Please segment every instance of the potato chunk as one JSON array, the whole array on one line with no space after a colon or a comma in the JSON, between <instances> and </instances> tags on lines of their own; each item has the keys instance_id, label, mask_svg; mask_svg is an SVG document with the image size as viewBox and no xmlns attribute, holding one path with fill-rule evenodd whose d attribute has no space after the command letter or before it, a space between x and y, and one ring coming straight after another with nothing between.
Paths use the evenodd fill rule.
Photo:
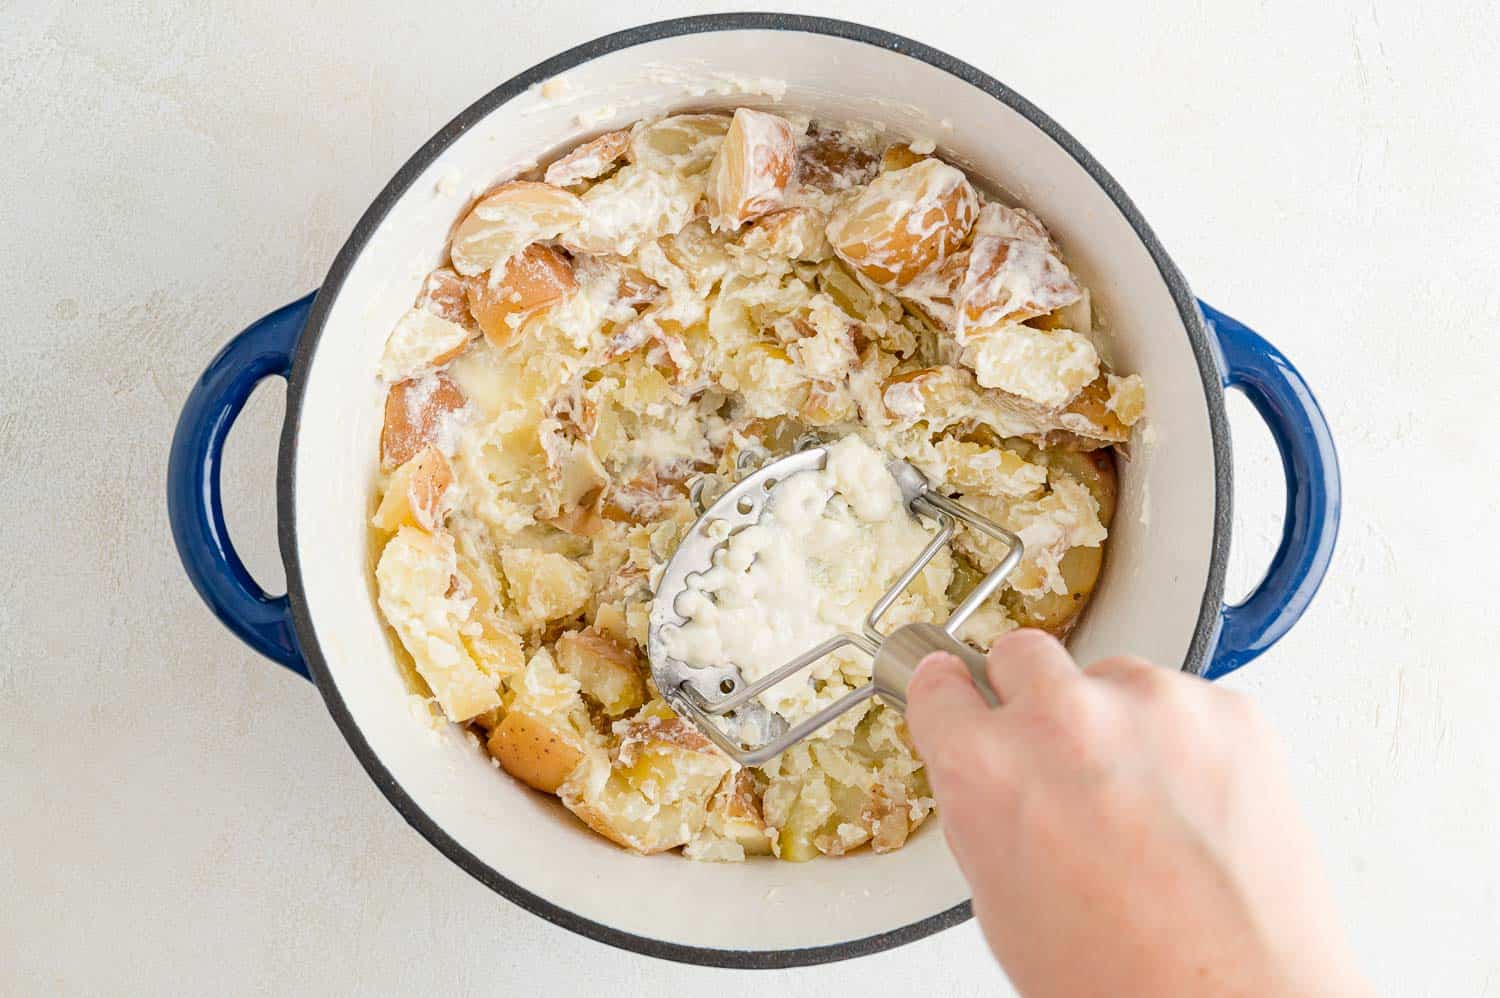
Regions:
<instances>
[{"instance_id":1,"label":"potato chunk","mask_svg":"<svg viewBox=\"0 0 1500 998\"><path fill-rule=\"evenodd\" d=\"M639 706L645 701L644 664L636 654L592 629L563 634L556 643L555 650L559 666L578 681L584 693L599 702L609 716L618 717Z\"/></svg>"},{"instance_id":2,"label":"potato chunk","mask_svg":"<svg viewBox=\"0 0 1500 998\"><path fill-rule=\"evenodd\" d=\"M1125 427L1131 427L1144 415L1145 405L1145 391L1143 379L1137 373L1122 377L1107 373L1106 378L1109 395L1106 406L1120 421Z\"/></svg>"},{"instance_id":3,"label":"potato chunk","mask_svg":"<svg viewBox=\"0 0 1500 998\"><path fill-rule=\"evenodd\" d=\"M882 154L879 161L879 172L891 172L905 169L930 157L926 154L917 153L909 143L896 143L887 147Z\"/></svg>"},{"instance_id":4,"label":"potato chunk","mask_svg":"<svg viewBox=\"0 0 1500 998\"><path fill-rule=\"evenodd\" d=\"M554 238L581 221L585 213L583 203L573 194L548 184L528 181L511 181L500 186L477 202L453 233L450 252L454 268L464 276L473 276L503 264L532 244Z\"/></svg>"},{"instance_id":5,"label":"potato chunk","mask_svg":"<svg viewBox=\"0 0 1500 998\"><path fill-rule=\"evenodd\" d=\"M1113 453L1107 449L1080 451L1065 447L1053 447L1042 452L1041 459L1054 475L1066 475L1083 485L1093 497L1098 507L1098 517L1101 524L1107 529L1113 520L1118 498L1118 473Z\"/></svg>"},{"instance_id":6,"label":"potato chunk","mask_svg":"<svg viewBox=\"0 0 1500 998\"><path fill-rule=\"evenodd\" d=\"M482 670L503 682L508 682L524 670L526 663L524 644L519 635L491 615L476 614L477 631L464 634L465 643L471 655Z\"/></svg>"},{"instance_id":7,"label":"potato chunk","mask_svg":"<svg viewBox=\"0 0 1500 998\"><path fill-rule=\"evenodd\" d=\"M643 244L680 230L692 219L703 194L703 177L657 172L629 163L603 181L590 188L581 198L583 213L577 223L561 234L562 245L577 253L628 256Z\"/></svg>"},{"instance_id":8,"label":"potato chunk","mask_svg":"<svg viewBox=\"0 0 1500 998\"><path fill-rule=\"evenodd\" d=\"M874 152L839 131L818 129L815 125L798 152L797 178L803 184L825 193L831 193L849 189L867 183L877 172L880 160Z\"/></svg>"},{"instance_id":9,"label":"potato chunk","mask_svg":"<svg viewBox=\"0 0 1500 998\"><path fill-rule=\"evenodd\" d=\"M392 470L405 463L426 447L435 443L447 419L466 405L464 394L446 372L438 372L418 379L405 380L391 386L386 398L380 444L382 469Z\"/></svg>"},{"instance_id":10,"label":"potato chunk","mask_svg":"<svg viewBox=\"0 0 1500 998\"><path fill-rule=\"evenodd\" d=\"M987 327L1017 322L1064 308L1079 300L1083 291L1061 258L1041 222L1029 212L993 203L986 205L976 221L967 266L957 294L961 330L968 327Z\"/></svg>"},{"instance_id":11,"label":"potato chunk","mask_svg":"<svg viewBox=\"0 0 1500 998\"><path fill-rule=\"evenodd\" d=\"M517 695L487 742L489 752L509 774L541 791L555 793L591 749L590 722L576 680L559 670L551 655L542 649L532 657L517 686Z\"/></svg>"},{"instance_id":12,"label":"potato chunk","mask_svg":"<svg viewBox=\"0 0 1500 998\"><path fill-rule=\"evenodd\" d=\"M974 371L980 387L1001 389L1050 410L1063 407L1100 374L1099 356L1089 338L1069 330L1043 331L1022 324L1012 324L971 333L962 355L962 362Z\"/></svg>"},{"instance_id":13,"label":"potato chunk","mask_svg":"<svg viewBox=\"0 0 1500 998\"><path fill-rule=\"evenodd\" d=\"M1061 639L1066 637L1076 623L1098 579L1102 566L1103 548L1079 546L1068 550L1058 562L1058 570L1066 589L1065 593L1051 590L1025 595L1010 590L1003 594L1006 605L1018 626L1041 628Z\"/></svg>"},{"instance_id":14,"label":"potato chunk","mask_svg":"<svg viewBox=\"0 0 1500 998\"><path fill-rule=\"evenodd\" d=\"M502 551L500 558L513 603L523 625L528 629L539 630L549 622L570 617L582 610L592 593L587 570L575 561L557 553L526 548L509 547Z\"/></svg>"},{"instance_id":15,"label":"potato chunk","mask_svg":"<svg viewBox=\"0 0 1500 998\"><path fill-rule=\"evenodd\" d=\"M636 128L631 139L629 154L631 162L656 172L686 175L700 174L709 167L730 125L731 119L729 115L708 113L673 115Z\"/></svg>"},{"instance_id":16,"label":"potato chunk","mask_svg":"<svg viewBox=\"0 0 1500 998\"><path fill-rule=\"evenodd\" d=\"M905 169L882 173L850 202L835 212L826 233L837 254L875 283L887 288L907 285L928 268L939 264L962 244L978 213L978 198L962 172L936 159L925 159Z\"/></svg>"},{"instance_id":17,"label":"potato chunk","mask_svg":"<svg viewBox=\"0 0 1500 998\"><path fill-rule=\"evenodd\" d=\"M558 790L563 803L595 831L622 846L644 854L658 852L686 844L706 824L709 801L733 765L686 722L669 714L664 704L649 705L627 728L614 764L601 754L589 754Z\"/></svg>"},{"instance_id":18,"label":"potato chunk","mask_svg":"<svg viewBox=\"0 0 1500 998\"><path fill-rule=\"evenodd\" d=\"M578 289L571 265L559 252L545 245L534 244L486 274L468 281L467 294L471 311L489 342L501 347L513 338L522 322L534 313L558 303Z\"/></svg>"},{"instance_id":19,"label":"potato chunk","mask_svg":"<svg viewBox=\"0 0 1500 998\"><path fill-rule=\"evenodd\" d=\"M774 210L782 204L785 189L791 177L798 153L791 124L779 116L746 108L735 110L728 130L709 168L707 192L710 224L715 231L735 231L745 222Z\"/></svg>"},{"instance_id":20,"label":"potato chunk","mask_svg":"<svg viewBox=\"0 0 1500 998\"><path fill-rule=\"evenodd\" d=\"M941 430L962 421L977 405L977 395L972 374L951 364L903 372L888 379L882 389L882 401L890 417L903 423L925 421L931 430Z\"/></svg>"},{"instance_id":21,"label":"potato chunk","mask_svg":"<svg viewBox=\"0 0 1500 998\"><path fill-rule=\"evenodd\" d=\"M763 797L764 820L775 835L775 851L780 859L799 862L825 855L840 856L868 844L878 852L899 848L930 811L932 804L920 761L913 754L899 714L883 707L871 711L860 723L852 740L815 739L794 747L769 766L770 783Z\"/></svg>"},{"instance_id":22,"label":"potato chunk","mask_svg":"<svg viewBox=\"0 0 1500 998\"><path fill-rule=\"evenodd\" d=\"M553 794L583 758L583 752L545 719L521 710L512 710L507 712L488 740L488 751L508 773L537 790Z\"/></svg>"},{"instance_id":23,"label":"potato chunk","mask_svg":"<svg viewBox=\"0 0 1500 998\"><path fill-rule=\"evenodd\" d=\"M461 324L449 320L425 308L414 307L397 323L387 340L380 367L381 377L388 382L398 382L418 376L428 369L442 366L458 354L471 339L471 332Z\"/></svg>"},{"instance_id":24,"label":"potato chunk","mask_svg":"<svg viewBox=\"0 0 1500 998\"><path fill-rule=\"evenodd\" d=\"M631 136L627 128L606 133L580 145L547 167L544 179L546 183L559 187L568 187L586 180L592 180L605 174L628 151Z\"/></svg>"},{"instance_id":25,"label":"potato chunk","mask_svg":"<svg viewBox=\"0 0 1500 998\"><path fill-rule=\"evenodd\" d=\"M1039 596L1049 592L1065 595L1071 591L1060 571L1059 563L1069 549L1080 546L1098 547L1106 537L1106 531L1099 519L1099 505L1087 488L1069 476L1051 476L1049 493L1040 498L1015 500L975 495L967 500L977 511L1017 534L1026 548L1023 558L1008 580L1007 585L1026 596ZM956 535L955 542L959 550L981 567L987 569L1000 561L1008 551L1004 543L972 530L965 530Z\"/></svg>"},{"instance_id":26,"label":"potato chunk","mask_svg":"<svg viewBox=\"0 0 1500 998\"><path fill-rule=\"evenodd\" d=\"M1057 427L1100 446L1112 443L1126 443L1130 438L1130 428L1143 415L1145 403L1143 384L1138 376L1119 378L1105 372L1086 385L1056 418Z\"/></svg>"},{"instance_id":27,"label":"potato chunk","mask_svg":"<svg viewBox=\"0 0 1500 998\"><path fill-rule=\"evenodd\" d=\"M373 524L380 529L393 531L404 525L415 525L430 533L435 531L442 523L444 497L453 480L452 470L441 451L429 445L397 469L391 476L380 504L372 520Z\"/></svg>"},{"instance_id":28,"label":"potato chunk","mask_svg":"<svg viewBox=\"0 0 1500 998\"><path fill-rule=\"evenodd\" d=\"M739 247L767 259L780 257L792 260L820 262L829 258L831 251L826 236L826 216L815 209L804 207L794 207L775 211L759 218L747 226L739 240Z\"/></svg>"},{"instance_id":29,"label":"potato chunk","mask_svg":"<svg viewBox=\"0 0 1500 998\"><path fill-rule=\"evenodd\" d=\"M473 332L475 323L468 309L466 298L466 280L450 267L440 267L430 273L425 280L414 307L424 310Z\"/></svg>"},{"instance_id":30,"label":"potato chunk","mask_svg":"<svg viewBox=\"0 0 1500 998\"><path fill-rule=\"evenodd\" d=\"M684 853L688 858L703 861L743 861L746 857L772 854L772 835L767 830L760 806L760 791L750 770L740 769L725 779L712 800L704 826L686 846Z\"/></svg>"},{"instance_id":31,"label":"potato chunk","mask_svg":"<svg viewBox=\"0 0 1500 998\"><path fill-rule=\"evenodd\" d=\"M499 706L498 679L477 666L461 637L461 630L468 621L473 600L453 592L457 563L452 537L432 534L404 525L384 547L376 569L379 608L395 631L449 719L458 723Z\"/></svg>"},{"instance_id":32,"label":"potato chunk","mask_svg":"<svg viewBox=\"0 0 1500 998\"><path fill-rule=\"evenodd\" d=\"M732 779L726 781L717 798L710 817L721 834L737 843L747 855L768 855L772 853L771 843L759 803L760 793L750 772L746 770L739 770Z\"/></svg>"},{"instance_id":33,"label":"potato chunk","mask_svg":"<svg viewBox=\"0 0 1500 998\"><path fill-rule=\"evenodd\" d=\"M1010 496L1018 498L1032 495L1046 484L1046 468L1028 461L1015 451L998 447L987 447L977 443L942 437L933 447L944 467L943 483L969 493Z\"/></svg>"}]
</instances>

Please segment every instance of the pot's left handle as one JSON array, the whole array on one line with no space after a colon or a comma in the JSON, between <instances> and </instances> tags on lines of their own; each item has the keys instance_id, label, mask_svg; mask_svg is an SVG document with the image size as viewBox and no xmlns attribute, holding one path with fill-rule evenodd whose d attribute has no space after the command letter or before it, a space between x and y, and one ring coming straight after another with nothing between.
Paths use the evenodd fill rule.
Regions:
<instances>
[{"instance_id":1,"label":"pot's left handle","mask_svg":"<svg viewBox=\"0 0 1500 998\"><path fill-rule=\"evenodd\" d=\"M254 581L232 545L223 514L220 479L223 446L233 424L257 384L269 376L290 376L292 357L313 304L314 292L261 318L234 338L212 361L189 394L180 416L171 445L167 482L169 518L179 556L195 589L221 621L255 650L306 678L310 675L296 640L288 596L270 596Z\"/></svg>"}]
</instances>

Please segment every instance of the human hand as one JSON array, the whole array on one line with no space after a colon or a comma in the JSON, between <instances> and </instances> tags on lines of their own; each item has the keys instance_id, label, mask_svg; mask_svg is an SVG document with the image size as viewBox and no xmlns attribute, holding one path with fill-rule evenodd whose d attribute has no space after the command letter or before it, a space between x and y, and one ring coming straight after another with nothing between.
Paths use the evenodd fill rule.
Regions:
<instances>
[{"instance_id":1,"label":"human hand","mask_svg":"<svg viewBox=\"0 0 1500 998\"><path fill-rule=\"evenodd\" d=\"M988 657L988 673L1002 706L988 709L962 662L939 652L924 660L908 686L908 726L926 765L950 847L972 888L974 911L987 940L1018 990L1028 996L1323 995L1371 993L1352 965L1320 868L1289 789L1279 745L1248 699L1232 691L1132 658L1107 658L1080 671L1061 643L1039 630L1017 630L997 640Z\"/></svg>"}]
</instances>

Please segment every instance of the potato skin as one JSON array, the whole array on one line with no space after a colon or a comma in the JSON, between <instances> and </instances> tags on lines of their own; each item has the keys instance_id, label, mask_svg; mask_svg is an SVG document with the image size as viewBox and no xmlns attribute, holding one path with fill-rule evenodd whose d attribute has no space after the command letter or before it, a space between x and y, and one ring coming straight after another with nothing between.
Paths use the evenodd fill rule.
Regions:
<instances>
[{"instance_id":1,"label":"potato skin","mask_svg":"<svg viewBox=\"0 0 1500 998\"><path fill-rule=\"evenodd\" d=\"M619 717L642 705L646 698L646 689L642 675L644 667L635 653L591 629L564 633L556 642L555 652L560 668L578 680L584 692L599 701L610 717Z\"/></svg>"},{"instance_id":2,"label":"potato skin","mask_svg":"<svg viewBox=\"0 0 1500 998\"><path fill-rule=\"evenodd\" d=\"M1098 515L1101 524L1107 529L1111 526L1117 504L1118 490L1118 474L1113 450L1109 448L1081 451L1062 447L1048 448L1044 453L1047 465L1075 479L1089 490L1099 507Z\"/></svg>"},{"instance_id":3,"label":"potato skin","mask_svg":"<svg viewBox=\"0 0 1500 998\"><path fill-rule=\"evenodd\" d=\"M1046 593L1039 596L1022 596L1014 592L1006 594L1008 608L1021 626L1037 627L1063 639L1072 630L1089 599L1101 573L1104 554L1104 547L1074 547L1066 552L1059 563L1059 569L1068 588L1068 593ZM1044 451L1044 459L1054 473L1060 472L1076 480L1088 490L1097 503L1100 523L1109 529L1114 517L1118 496L1118 477L1114 454L1111 448L1086 451L1057 447Z\"/></svg>"},{"instance_id":4,"label":"potato skin","mask_svg":"<svg viewBox=\"0 0 1500 998\"><path fill-rule=\"evenodd\" d=\"M1102 566L1103 547L1079 547L1068 550L1060 561L1059 568L1070 592L1063 594L1048 592L1038 596L1023 596L1013 592L1007 593L1008 609L1021 626L1043 629L1062 640L1071 631L1095 586Z\"/></svg>"},{"instance_id":5,"label":"potato skin","mask_svg":"<svg viewBox=\"0 0 1500 998\"><path fill-rule=\"evenodd\" d=\"M509 774L538 790L553 794L583 758L581 750L566 740L546 721L524 712L511 710L491 734L487 744L488 751Z\"/></svg>"}]
</instances>

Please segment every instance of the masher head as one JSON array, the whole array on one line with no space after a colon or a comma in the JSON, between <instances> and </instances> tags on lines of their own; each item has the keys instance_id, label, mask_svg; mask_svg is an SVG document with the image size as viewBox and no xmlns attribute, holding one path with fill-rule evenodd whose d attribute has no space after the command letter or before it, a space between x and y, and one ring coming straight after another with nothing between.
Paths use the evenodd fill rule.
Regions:
<instances>
[{"instance_id":1,"label":"masher head","mask_svg":"<svg viewBox=\"0 0 1500 998\"><path fill-rule=\"evenodd\" d=\"M909 513L934 521L939 528L922 552L871 608L861 633L839 633L800 654L752 684L731 661L693 666L669 654L665 635L688 622L678 608L679 597L690 588L692 577L713 567L715 554L733 534L762 519L775 487L792 475L825 469L829 453L826 446L809 446L754 470L706 506L683 537L657 582L649 624L647 655L656 687L677 712L691 719L704 734L741 765L759 765L876 694L904 711L904 678L915 664L909 654L877 656L886 635L878 629L879 619L951 538L959 520L1009 544L1008 554L952 612L939 631L945 637L927 650L964 648L955 635L963 623L1000 586L1022 557L1022 542L1013 533L935 491L917 469L902 460L887 463ZM759 694L848 644L857 647L876 660L893 662L884 682L878 676L793 726L758 700ZM938 625L920 625L938 633Z\"/></svg>"}]
</instances>

